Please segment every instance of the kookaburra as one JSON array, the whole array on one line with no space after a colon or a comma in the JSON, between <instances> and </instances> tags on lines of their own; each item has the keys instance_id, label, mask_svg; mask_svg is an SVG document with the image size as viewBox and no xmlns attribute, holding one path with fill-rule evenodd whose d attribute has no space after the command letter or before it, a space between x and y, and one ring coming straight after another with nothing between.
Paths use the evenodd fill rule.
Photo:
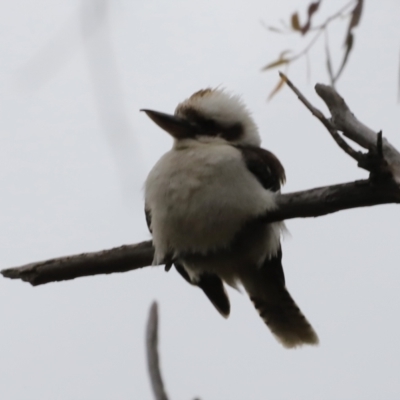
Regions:
<instances>
[{"instance_id":1,"label":"kookaburra","mask_svg":"<svg viewBox=\"0 0 400 400\"><path fill-rule=\"evenodd\" d=\"M174 138L173 148L161 158L148 175L145 185L145 212L155 251L154 264L166 264L167 270L173 265L188 282L201 288L218 311L226 318L230 312L230 303L223 283L236 287L242 285L262 318L272 332L283 345L290 348L306 344L318 344L318 337L286 289L284 274L281 263L282 253L280 241L283 223L267 223L261 218L276 207L275 197L285 179L283 166L274 154L260 147L260 139L257 127L247 109L239 98L219 89L205 89L197 92L177 106L174 115L148 110L142 110L157 124Z\"/></svg>"}]
</instances>

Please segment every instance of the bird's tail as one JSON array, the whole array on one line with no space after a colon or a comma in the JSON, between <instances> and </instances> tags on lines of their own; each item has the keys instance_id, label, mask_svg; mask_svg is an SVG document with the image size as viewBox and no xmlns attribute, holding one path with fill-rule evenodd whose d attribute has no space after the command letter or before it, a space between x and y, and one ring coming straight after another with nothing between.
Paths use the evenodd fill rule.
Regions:
<instances>
[{"instance_id":1,"label":"bird's tail","mask_svg":"<svg viewBox=\"0 0 400 400\"><path fill-rule=\"evenodd\" d=\"M266 324L277 339L287 348L291 348L307 344L314 345L318 344L318 339L317 335L289 293L285 286L283 271L281 264L281 254L277 257L266 261L261 268L247 270L241 278L242 283L255 307Z\"/></svg>"}]
</instances>

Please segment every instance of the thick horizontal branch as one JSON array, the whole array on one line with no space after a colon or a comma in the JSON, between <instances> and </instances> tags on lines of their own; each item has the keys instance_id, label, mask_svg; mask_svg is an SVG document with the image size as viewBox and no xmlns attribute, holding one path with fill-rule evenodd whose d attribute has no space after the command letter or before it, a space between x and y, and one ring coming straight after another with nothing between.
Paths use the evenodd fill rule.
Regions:
<instances>
[{"instance_id":1,"label":"thick horizontal branch","mask_svg":"<svg viewBox=\"0 0 400 400\"><path fill-rule=\"evenodd\" d=\"M125 245L120 247L102 251L57 258L39 262L36 262L19 267L6 269L1 271L2 276L13 279L21 279L32 284L34 286L56 281L70 280L78 277L89 276L100 274L108 274L116 272L125 272L151 265L154 252L151 241L146 241L138 244L130 245Z\"/></svg>"},{"instance_id":2,"label":"thick horizontal branch","mask_svg":"<svg viewBox=\"0 0 400 400\"><path fill-rule=\"evenodd\" d=\"M286 194L282 194L278 199L278 210L271 212L265 218L267 222L272 222L296 218L318 217L344 210L349 209L392 203L400 203L400 187L392 181L379 184L374 184L369 180L362 180L353 182L329 186L303 191Z\"/></svg>"},{"instance_id":3,"label":"thick horizontal branch","mask_svg":"<svg viewBox=\"0 0 400 400\"><path fill-rule=\"evenodd\" d=\"M391 203L400 203L400 188L392 180L385 183L375 184L368 180L354 182L324 187L303 191L279 195L277 199L278 208L274 211L270 211L264 218L267 223L296 218L317 217L347 209ZM58 258L40 262L33 263L20 267L1 270L2 276L13 279L21 279L35 286L56 281L70 280L79 277L128 271L133 270L151 265L154 252L151 241L148 241L133 245L127 245L112 249L103 251Z\"/></svg>"}]
</instances>

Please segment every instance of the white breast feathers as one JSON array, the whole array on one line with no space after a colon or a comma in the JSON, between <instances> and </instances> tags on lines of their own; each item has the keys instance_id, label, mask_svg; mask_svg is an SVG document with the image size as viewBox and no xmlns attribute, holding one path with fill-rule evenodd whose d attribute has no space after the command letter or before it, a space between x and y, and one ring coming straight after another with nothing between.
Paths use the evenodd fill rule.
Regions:
<instances>
[{"instance_id":1,"label":"white breast feathers","mask_svg":"<svg viewBox=\"0 0 400 400\"><path fill-rule=\"evenodd\" d=\"M154 263L161 264L167 254L174 256L182 252L192 252L204 254L216 249L227 247L246 221L275 208L274 193L263 188L252 173L248 171L239 150L223 141L205 142L189 139L176 143L174 148L160 159L150 173L145 184L145 194L146 208L151 211L153 241L156 251Z\"/></svg>"}]
</instances>

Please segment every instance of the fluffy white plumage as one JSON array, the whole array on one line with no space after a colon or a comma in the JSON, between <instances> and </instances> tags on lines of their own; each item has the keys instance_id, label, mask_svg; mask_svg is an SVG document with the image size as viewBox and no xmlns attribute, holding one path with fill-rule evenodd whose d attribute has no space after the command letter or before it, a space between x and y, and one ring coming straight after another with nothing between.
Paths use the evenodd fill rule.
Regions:
<instances>
[{"instance_id":1,"label":"fluffy white plumage","mask_svg":"<svg viewBox=\"0 0 400 400\"><path fill-rule=\"evenodd\" d=\"M146 204L152 211L153 242L156 250L155 263L160 263L169 252L175 257L180 253L193 252L204 254L229 246L236 234L248 220L256 217L275 207L274 193L263 188L257 180L246 167L239 151L222 140L208 139L201 140L187 139L175 143L173 149L164 155L150 172L146 182ZM254 262L260 263L269 253L275 253L279 244L279 229L272 241L270 236L266 241L263 256Z\"/></svg>"},{"instance_id":2,"label":"fluffy white plumage","mask_svg":"<svg viewBox=\"0 0 400 400\"><path fill-rule=\"evenodd\" d=\"M154 262L159 265L168 254L175 256L183 252L197 252L204 254L228 246L245 222L260 215L275 207L274 193L263 188L256 178L247 168L239 150L233 147L225 140L219 137L204 136L194 139L175 140L173 148L160 159L149 174L145 186L146 205L152 213L153 242L156 250ZM231 95L222 89L213 90L207 89L197 92L176 107L175 116L184 117L187 109L194 109L200 114L225 126L240 122L243 127L243 134L237 142L257 146L261 145L257 127L245 106L238 96ZM257 265L271 254L275 254L279 246L280 230L281 224L274 224L274 234L267 234L263 254L257 254Z\"/></svg>"},{"instance_id":3,"label":"fluffy white plumage","mask_svg":"<svg viewBox=\"0 0 400 400\"><path fill-rule=\"evenodd\" d=\"M175 138L173 148L159 160L150 173L145 184L145 202L155 249L154 264L173 263L182 276L191 283L199 286L224 317L229 315L230 305L222 281L233 286L241 282L260 315L279 341L286 347L318 343L318 337L286 289L281 262L280 240L283 223L268 224L257 218L276 207L275 194L285 177L283 167L273 154L260 148L260 139L257 128L249 112L239 98L219 89L206 89L198 92L177 106L174 116L145 109L151 119Z\"/></svg>"},{"instance_id":4,"label":"fluffy white plumage","mask_svg":"<svg viewBox=\"0 0 400 400\"><path fill-rule=\"evenodd\" d=\"M196 109L198 113L218 122L222 125L228 126L237 122L241 123L244 129L244 135L240 139L240 143L252 145L256 146L260 146L261 142L257 127L249 111L239 96L231 94L223 89L205 89L195 93L176 107L175 114L180 117L185 116L185 111L189 108Z\"/></svg>"}]
</instances>

